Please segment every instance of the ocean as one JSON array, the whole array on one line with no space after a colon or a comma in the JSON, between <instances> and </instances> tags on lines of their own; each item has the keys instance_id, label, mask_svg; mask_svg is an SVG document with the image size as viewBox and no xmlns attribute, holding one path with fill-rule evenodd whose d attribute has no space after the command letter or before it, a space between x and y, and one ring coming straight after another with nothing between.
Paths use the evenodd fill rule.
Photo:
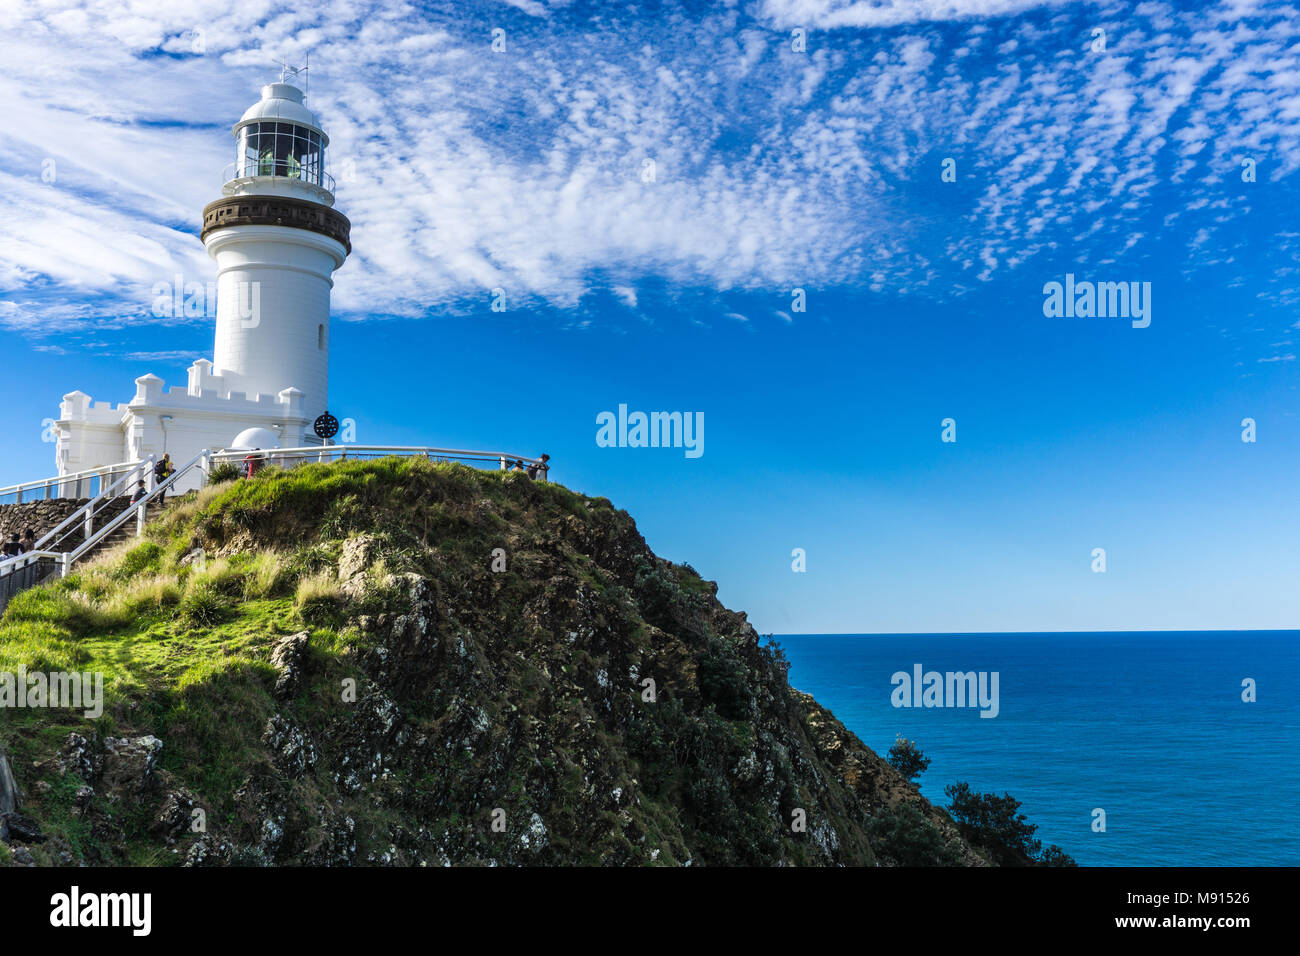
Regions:
<instances>
[{"instance_id":1,"label":"ocean","mask_svg":"<svg viewBox=\"0 0 1300 956\"><path fill-rule=\"evenodd\" d=\"M947 806L944 785L965 780L977 791L1014 795L1044 846L1055 842L1084 866L1271 866L1300 864L1300 841L1294 817L1300 805L1300 631L985 634L843 635L774 635L790 662L790 685L813 695L873 750L884 756L899 733L915 742L932 763L920 778L921 792L934 803ZM925 671L998 673L997 716L981 718L979 707L895 707L895 672L912 675L917 664ZM1254 680L1256 701L1243 702L1243 679ZM1105 832L1093 831L1098 808L1105 813Z\"/></svg>"}]
</instances>

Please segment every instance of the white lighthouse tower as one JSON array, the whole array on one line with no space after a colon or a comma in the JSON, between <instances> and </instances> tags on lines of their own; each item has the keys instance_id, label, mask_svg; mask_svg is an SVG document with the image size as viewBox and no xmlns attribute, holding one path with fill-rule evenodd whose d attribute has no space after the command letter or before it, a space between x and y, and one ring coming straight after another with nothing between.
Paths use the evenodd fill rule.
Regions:
<instances>
[{"instance_id":1,"label":"white lighthouse tower","mask_svg":"<svg viewBox=\"0 0 1300 956\"><path fill-rule=\"evenodd\" d=\"M236 437L254 428L264 449L269 433L280 448L320 443L311 426L327 408L332 277L350 252L350 221L334 208L334 182L324 169L329 139L314 113L305 105L302 90L282 79L269 85L233 128L237 157L224 173L223 197L204 207L200 239L217 266L217 310L213 361L199 359L189 368L187 385L169 387L153 373L137 377L135 398L126 403L95 402L81 390L64 395L57 426L56 462L61 475L170 452L174 462L184 462L202 450L241 447Z\"/></svg>"},{"instance_id":2,"label":"white lighthouse tower","mask_svg":"<svg viewBox=\"0 0 1300 956\"><path fill-rule=\"evenodd\" d=\"M341 266L349 252L349 221L334 209L333 182L323 167L329 140L299 89L283 81L263 87L262 99L247 110L235 128L236 157L223 188L224 197L205 207L201 239L218 268L218 303L213 374L224 377L227 387L249 395L276 394L290 386L303 392L302 412L310 422L327 408L332 273Z\"/></svg>"}]
</instances>

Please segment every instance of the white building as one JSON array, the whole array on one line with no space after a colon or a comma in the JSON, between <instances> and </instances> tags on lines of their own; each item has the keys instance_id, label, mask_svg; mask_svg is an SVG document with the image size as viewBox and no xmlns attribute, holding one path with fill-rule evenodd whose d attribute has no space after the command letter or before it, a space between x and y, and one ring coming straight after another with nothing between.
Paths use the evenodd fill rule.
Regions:
<instances>
[{"instance_id":1,"label":"white building","mask_svg":"<svg viewBox=\"0 0 1300 956\"><path fill-rule=\"evenodd\" d=\"M223 197L204 208L201 239L217 266L217 313L213 362L201 358L190 367L186 384L169 387L153 373L135 379L135 396L125 403L96 402L78 390L64 395L57 424L56 462L60 475L167 452L178 467L203 449L234 448L236 436L250 428L265 428L278 437L280 448L322 443L312 425L327 409L331 278L350 252L348 219L333 208L333 180L324 172L327 136L297 87L281 81L264 87L261 98L235 125L236 161L227 168Z\"/></svg>"}]
</instances>

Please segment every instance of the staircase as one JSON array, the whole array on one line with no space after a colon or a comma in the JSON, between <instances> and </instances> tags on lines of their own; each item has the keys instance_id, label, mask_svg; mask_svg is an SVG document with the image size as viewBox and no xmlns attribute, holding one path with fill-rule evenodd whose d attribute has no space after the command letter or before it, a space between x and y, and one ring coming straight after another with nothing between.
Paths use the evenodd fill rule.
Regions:
<instances>
[{"instance_id":1,"label":"staircase","mask_svg":"<svg viewBox=\"0 0 1300 956\"><path fill-rule=\"evenodd\" d=\"M81 557L82 560L94 557L136 537L136 525L134 521L129 520L114 529L107 535L84 552ZM101 524L130 506L129 498L123 498L124 507L106 515L105 519L95 522ZM151 511L151 517L156 517L163 509L155 503Z\"/></svg>"},{"instance_id":2,"label":"staircase","mask_svg":"<svg viewBox=\"0 0 1300 956\"><path fill-rule=\"evenodd\" d=\"M137 534L153 503L175 485L175 479L207 458L206 450L165 482L153 488L137 504L125 493L139 482L152 478L154 462L153 456L133 464L123 472L116 468L99 480L98 493L78 505L61 520L51 516L51 508L64 512L68 510L52 504L49 498L31 502L18 501L6 508L5 521L26 520L32 528L40 526L46 529L31 550L17 557L0 561L0 611L14 595L43 582L55 574L66 576L77 561L120 543ZM55 489L51 484L46 494ZM49 528L50 521L58 522Z\"/></svg>"},{"instance_id":3,"label":"staircase","mask_svg":"<svg viewBox=\"0 0 1300 956\"><path fill-rule=\"evenodd\" d=\"M70 516L87 505L90 501L68 502L73 507L57 508L60 499L3 506L6 525L12 527L14 534L19 529L32 528L42 544L40 550L45 556L30 562L7 562L6 573L0 574L0 614L13 595L58 576L61 570L61 556L80 547L86 539L83 521L75 523L56 536L50 535ZM136 526L135 521L127 520L83 552L81 558L92 557L134 537ZM128 496L104 499L92 519L92 533L132 507ZM5 535L11 534L6 526Z\"/></svg>"}]
</instances>

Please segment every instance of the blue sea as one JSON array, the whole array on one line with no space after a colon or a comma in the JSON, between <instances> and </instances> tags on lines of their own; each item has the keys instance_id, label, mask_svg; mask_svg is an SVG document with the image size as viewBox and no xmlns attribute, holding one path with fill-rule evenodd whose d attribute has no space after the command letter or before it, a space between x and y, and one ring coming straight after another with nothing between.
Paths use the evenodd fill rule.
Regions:
<instances>
[{"instance_id":1,"label":"blue sea","mask_svg":"<svg viewBox=\"0 0 1300 956\"><path fill-rule=\"evenodd\" d=\"M920 779L922 794L945 807L944 785L965 780L976 790L1014 795L1045 846L1055 842L1084 866L1185 866L1300 865L1300 832L1295 819L1300 803L1300 631L988 634L844 635L774 635L791 663L789 683L813 696L882 757L900 734L914 741L932 762ZM978 707L894 707L892 674L912 672L918 663L925 671L998 672L999 714L981 719ZM1243 679L1254 679L1256 702L1242 702ZM1094 809L1105 810L1105 832L1093 831Z\"/></svg>"}]
</instances>

